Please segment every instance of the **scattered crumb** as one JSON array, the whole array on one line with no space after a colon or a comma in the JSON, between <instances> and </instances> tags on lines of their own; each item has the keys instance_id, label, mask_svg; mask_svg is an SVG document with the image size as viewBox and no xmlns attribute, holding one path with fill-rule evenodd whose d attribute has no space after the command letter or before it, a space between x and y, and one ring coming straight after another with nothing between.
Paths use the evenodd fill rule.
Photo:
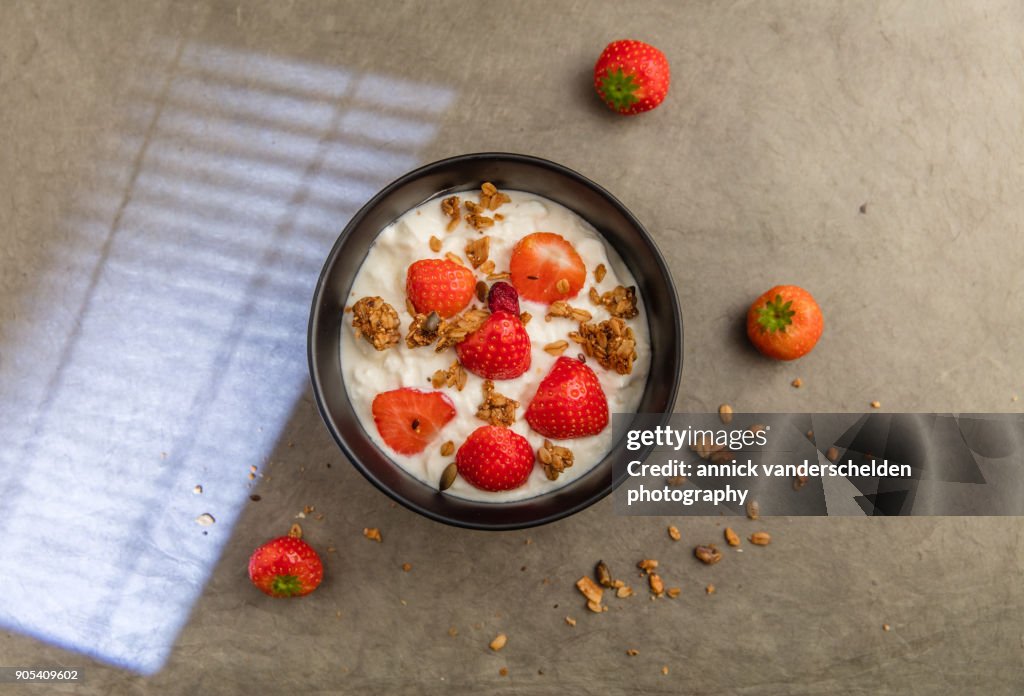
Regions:
<instances>
[{"instance_id":1,"label":"scattered crumb","mask_svg":"<svg viewBox=\"0 0 1024 696\"><path fill-rule=\"evenodd\" d=\"M740 539L737 535L732 528L727 527L724 531L724 536L729 546L734 547L740 546Z\"/></svg>"},{"instance_id":2,"label":"scattered crumb","mask_svg":"<svg viewBox=\"0 0 1024 696\"><path fill-rule=\"evenodd\" d=\"M648 577L651 594L657 596L661 596L664 592L664 587L663 582L657 573L650 573Z\"/></svg>"},{"instance_id":3,"label":"scattered crumb","mask_svg":"<svg viewBox=\"0 0 1024 696\"><path fill-rule=\"evenodd\" d=\"M455 626L451 626L448 630L448 635L453 638L457 636L458 634L458 630Z\"/></svg>"},{"instance_id":4,"label":"scattered crumb","mask_svg":"<svg viewBox=\"0 0 1024 696\"><path fill-rule=\"evenodd\" d=\"M666 665L661 668L661 672L664 676L669 674L669 667Z\"/></svg>"},{"instance_id":5,"label":"scattered crumb","mask_svg":"<svg viewBox=\"0 0 1024 696\"><path fill-rule=\"evenodd\" d=\"M716 589L714 585L712 584L708 584L705 589L706 593L706 594L710 595L716 593Z\"/></svg>"},{"instance_id":6,"label":"scattered crumb","mask_svg":"<svg viewBox=\"0 0 1024 696\"><path fill-rule=\"evenodd\" d=\"M890 625L886 623L887 624L883 624L882 629L883 631L888 632L892 629L891 628Z\"/></svg>"},{"instance_id":7,"label":"scattered crumb","mask_svg":"<svg viewBox=\"0 0 1024 696\"><path fill-rule=\"evenodd\" d=\"M509 672L507 668L506 667L502 667L499 671L499 675L503 677L507 676Z\"/></svg>"},{"instance_id":8,"label":"scattered crumb","mask_svg":"<svg viewBox=\"0 0 1024 696\"><path fill-rule=\"evenodd\" d=\"M669 598L674 599L678 597L681 593L681 588L677 587L673 587L666 590L666 593Z\"/></svg>"},{"instance_id":9,"label":"scattered crumb","mask_svg":"<svg viewBox=\"0 0 1024 696\"><path fill-rule=\"evenodd\" d=\"M667 532L670 538L675 541L679 541L681 538L681 534L678 528L674 526L668 526Z\"/></svg>"},{"instance_id":10,"label":"scattered crumb","mask_svg":"<svg viewBox=\"0 0 1024 696\"><path fill-rule=\"evenodd\" d=\"M835 446L831 446L826 452L826 457L829 461L834 462L839 458L839 451Z\"/></svg>"},{"instance_id":11,"label":"scattered crumb","mask_svg":"<svg viewBox=\"0 0 1024 696\"><path fill-rule=\"evenodd\" d=\"M721 420L725 424L731 423L733 416L733 411L732 407L728 404L721 404L718 410Z\"/></svg>"},{"instance_id":12,"label":"scattered crumb","mask_svg":"<svg viewBox=\"0 0 1024 696\"><path fill-rule=\"evenodd\" d=\"M769 533L761 531L753 533L749 538L750 542L756 545L760 545L764 546L770 544L771 540L771 537Z\"/></svg>"},{"instance_id":13,"label":"scattered crumb","mask_svg":"<svg viewBox=\"0 0 1024 696\"><path fill-rule=\"evenodd\" d=\"M382 536L380 530L377 528L363 528L363 534L367 539L378 542L378 543L382 543Z\"/></svg>"},{"instance_id":14,"label":"scattered crumb","mask_svg":"<svg viewBox=\"0 0 1024 696\"><path fill-rule=\"evenodd\" d=\"M871 408L878 409L882 408L881 407L881 403L876 400L872 400L870 404Z\"/></svg>"},{"instance_id":15,"label":"scattered crumb","mask_svg":"<svg viewBox=\"0 0 1024 696\"><path fill-rule=\"evenodd\" d=\"M632 648L625 650L627 656L635 656L639 654L639 650Z\"/></svg>"},{"instance_id":16,"label":"scattered crumb","mask_svg":"<svg viewBox=\"0 0 1024 696\"><path fill-rule=\"evenodd\" d=\"M617 588L616 591L616 596L619 598L625 598L629 597L633 595L633 590L628 586L624 585Z\"/></svg>"},{"instance_id":17,"label":"scattered crumb","mask_svg":"<svg viewBox=\"0 0 1024 696\"><path fill-rule=\"evenodd\" d=\"M637 567L649 574L655 569L657 568L659 564L657 560L653 559L645 559L637 562Z\"/></svg>"},{"instance_id":18,"label":"scattered crumb","mask_svg":"<svg viewBox=\"0 0 1024 696\"><path fill-rule=\"evenodd\" d=\"M859 213L862 214L866 214L867 210L867 203L864 203L860 205L859 209Z\"/></svg>"},{"instance_id":19,"label":"scattered crumb","mask_svg":"<svg viewBox=\"0 0 1024 696\"><path fill-rule=\"evenodd\" d=\"M575 627L577 623L575 619L569 616L565 616L565 623L569 625L570 626Z\"/></svg>"},{"instance_id":20,"label":"scattered crumb","mask_svg":"<svg viewBox=\"0 0 1024 696\"><path fill-rule=\"evenodd\" d=\"M407 562L402 564L402 570L405 572L410 572L412 569L412 564L411 564Z\"/></svg>"},{"instance_id":21,"label":"scattered crumb","mask_svg":"<svg viewBox=\"0 0 1024 696\"><path fill-rule=\"evenodd\" d=\"M203 493L203 486L196 484L193 489L193 493L198 495Z\"/></svg>"},{"instance_id":22,"label":"scattered crumb","mask_svg":"<svg viewBox=\"0 0 1024 696\"><path fill-rule=\"evenodd\" d=\"M489 644L490 649L495 652L499 651L504 648L508 640L507 635L503 633L499 633Z\"/></svg>"},{"instance_id":23,"label":"scattered crumb","mask_svg":"<svg viewBox=\"0 0 1024 696\"><path fill-rule=\"evenodd\" d=\"M802 382L801 378L797 377L791 383L791 385L795 388L801 388L803 383Z\"/></svg>"},{"instance_id":24,"label":"scattered crumb","mask_svg":"<svg viewBox=\"0 0 1024 696\"><path fill-rule=\"evenodd\" d=\"M432 251L436 253L441 251L442 245L442 241L436 237L432 235L429 239L429 247Z\"/></svg>"},{"instance_id":25,"label":"scattered crumb","mask_svg":"<svg viewBox=\"0 0 1024 696\"><path fill-rule=\"evenodd\" d=\"M599 613L604 610L601 605L603 590L592 580L588 576L583 576L576 582L576 586L580 592L584 595L587 600L587 606L592 612Z\"/></svg>"},{"instance_id":26,"label":"scattered crumb","mask_svg":"<svg viewBox=\"0 0 1024 696\"><path fill-rule=\"evenodd\" d=\"M215 518L209 513L204 513L200 515L194 520L201 526L209 526L215 524Z\"/></svg>"},{"instance_id":27,"label":"scattered crumb","mask_svg":"<svg viewBox=\"0 0 1024 696\"><path fill-rule=\"evenodd\" d=\"M251 501L255 502L259 502L262 498L259 494L251 494L249 497Z\"/></svg>"},{"instance_id":28,"label":"scattered crumb","mask_svg":"<svg viewBox=\"0 0 1024 696\"><path fill-rule=\"evenodd\" d=\"M722 554L713 543L706 545L699 545L695 547L694 552L695 557L707 565L712 565L718 563L722 558Z\"/></svg>"}]
</instances>

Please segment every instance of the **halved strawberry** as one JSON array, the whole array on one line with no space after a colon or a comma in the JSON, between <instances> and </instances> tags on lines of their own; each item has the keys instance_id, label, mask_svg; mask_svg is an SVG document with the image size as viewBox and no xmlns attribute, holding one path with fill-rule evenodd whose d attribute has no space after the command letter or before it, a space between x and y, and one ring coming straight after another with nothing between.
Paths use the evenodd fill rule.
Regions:
<instances>
[{"instance_id":1,"label":"halved strawberry","mask_svg":"<svg viewBox=\"0 0 1024 696\"><path fill-rule=\"evenodd\" d=\"M436 436L439 430L455 416L456 410L450 399L439 391L426 392L412 388L401 388L377 394L372 403L372 412L377 429L387 445L397 453L410 455L423 451Z\"/></svg>"},{"instance_id":2,"label":"halved strawberry","mask_svg":"<svg viewBox=\"0 0 1024 696\"><path fill-rule=\"evenodd\" d=\"M586 268L582 259L571 244L558 234L547 232L536 232L520 239L513 249L510 264L511 282L524 299L550 304L555 301L576 297L586 281Z\"/></svg>"},{"instance_id":3,"label":"halved strawberry","mask_svg":"<svg viewBox=\"0 0 1024 696\"><path fill-rule=\"evenodd\" d=\"M558 359L547 376L543 379L525 413L526 420L535 431L544 436L555 439L566 439L594 435L602 431L608 423L609 413L607 399L596 375L591 368L576 359L562 356Z\"/></svg>"},{"instance_id":4,"label":"halved strawberry","mask_svg":"<svg viewBox=\"0 0 1024 696\"><path fill-rule=\"evenodd\" d=\"M456 352L464 368L486 379L498 380L512 379L521 375L528 370L531 362L531 345L529 335L517 315L502 311L496 311L489 316L482 326L456 345Z\"/></svg>"},{"instance_id":5,"label":"halved strawberry","mask_svg":"<svg viewBox=\"0 0 1024 696\"><path fill-rule=\"evenodd\" d=\"M525 483L534 467L534 453L530 444L523 436L507 428L490 425L485 425L476 429L460 447L456 455L456 461L459 475L475 487L489 491L498 491L514 489Z\"/></svg>"},{"instance_id":6,"label":"halved strawberry","mask_svg":"<svg viewBox=\"0 0 1024 696\"><path fill-rule=\"evenodd\" d=\"M448 318L462 311L471 301L475 293L476 280L472 271L467 267L446 259L422 259L411 264L407 271L406 292L417 313L428 314L434 310L443 318Z\"/></svg>"}]
</instances>

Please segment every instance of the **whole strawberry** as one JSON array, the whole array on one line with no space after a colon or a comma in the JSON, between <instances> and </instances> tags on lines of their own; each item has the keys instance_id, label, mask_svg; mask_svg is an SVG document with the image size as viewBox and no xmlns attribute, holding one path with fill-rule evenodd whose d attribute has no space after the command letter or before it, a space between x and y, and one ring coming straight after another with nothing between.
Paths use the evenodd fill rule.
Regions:
<instances>
[{"instance_id":1,"label":"whole strawberry","mask_svg":"<svg viewBox=\"0 0 1024 696\"><path fill-rule=\"evenodd\" d=\"M815 346L823 331L823 317L820 308L810 293L802 288L792 285L781 285L772 288L760 296L750 307L747 314L747 334L754 345L763 355L780 360L794 360L810 352Z\"/></svg>"},{"instance_id":2,"label":"whole strawberry","mask_svg":"<svg viewBox=\"0 0 1024 696\"><path fill-rule=\"evenodd\" d=\"M485 424L472 432L456 453L456 462L459 475L472 485L483 490L498 491L514 489L525 483L534 467L534 455L532 447L524 437L507 428Z\"/></svg>"},{"instance_id":3,"label":"whole strawberry","mask_svg":"<svg viewBox=\"0 0 1024 696\"><path fill-rule=\"evenodd\" d=\"M618 40L607 45L596 62L594 70L594 84L600 98L613 110L623 115L633 115L653 109L661 104L667 94L670 83L670 68L666 57L659 49L638 40Z\"/></svg>"},{"instance_id":4,"label":"whole strawberry","mask_svg":"<svg viewBox=\"0 0 1024 696\"><path fill-rule=\"evenodd\" d=\"M531 363L531 345L529 335L517 315L502 311L496 311L489 316L482 326L456 345L456 352L460 361L465 369L486 379L497 380L514 379L527 371Z\"/></svg>"},{"instance_id":5,"label":"whole strawberry","mask_svg":"<svg viewBox=\"0 0 1024 696\"><path fill-rule=\"evenodd\" d=\"M543 379L524 416L532 429L545 437L556 439L567 439L594 435L602 431L608 423L609 413L607 399L596 375L590 367L576 359L563 356L558 359L547 376Z\"/></svg>"},{"instance_id":6,"label":"whole strawberry","mask_svg":"<svg viewBox=\"0 0 1024 696\"><path fill-rule=\"evenodd\" d=\"M488 308L493 312L500 311L504 311L516 315L520 315L519 295L515 288L510 284L503 281L500 281L493 284L488 292L487 299Z\"/></svg>"},{"instance_id":7,"label":"whole strawberry","mask_svg":"<svg viewBox=\"0 0 1024 696\"><path fill-rule=\"evenodd\" d=\"M250 559L248 568L249 576L254 585L265 593L273 597L295 597L307 595L319 586L323 577L323 568L321 560L315 550L301 539L301 532L296 525L288 535L276 538L264 544L255 550Z\"/></svg>"},{"instance_id":8,"label":"whole strawberry","mask_svg":"<svg viewBox=\"0 0 1024 696\"><path fill-rule=\"evenodd\" d=\"M428 314L434 310L443 318L448 318L463 310L471 301L475 292L476 279L472 271L466 267L446 259L422 259L411 264L407 271L406 292L417 313Z\"/></svg>"}]
</instances>

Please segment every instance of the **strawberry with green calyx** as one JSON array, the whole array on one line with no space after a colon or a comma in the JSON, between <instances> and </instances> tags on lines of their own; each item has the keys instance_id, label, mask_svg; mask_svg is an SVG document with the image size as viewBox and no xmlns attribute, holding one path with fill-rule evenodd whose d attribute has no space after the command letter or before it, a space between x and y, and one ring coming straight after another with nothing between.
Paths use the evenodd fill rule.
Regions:
<instances>
[{"instance_id":1,"label":"strawberry with green calyx","mask_svg":"<svg viewBox=\"0 0 1024 696\"><path fill-rule=\"evenodd\" d=\"M618 40L607 45L595 64L594 73L594 84L599 97L613 110L624 115L633 115L651 110L661 104L667 94L670 83L670 71L667 59L659 49L640 41L632 40Z\"/></svg>"},{"instance_id":2,"label":"strawberry with green calyx","mask_svg":"<svg viewBox=\"0 0 1024 696\"><path fill-rule=\"evenodd\" d=\"M276 598L299 597L309 594L319 586L323 577L323 567L320 557L312 547L301 539L302 531L298 524L294 524L287 536L275 538L256 549L249 560L248 570L249 576L254 585L264 593Z\"/></svg>"},{"instance_id":3,"label":"strawberry with green calyx","mask_svg":"<svg viewBox=\"0 0 1024 696\"><path fill-rule=\"evenodd\" d=\"M815 346L823 331L823 318L821 310L811 294L802 288L792 285L780 285L772 288L760 296L750 307L747 314L747 335L758 351L769 357L780 360L794 360L810 352Z\"/></svg>"}]
</instances>

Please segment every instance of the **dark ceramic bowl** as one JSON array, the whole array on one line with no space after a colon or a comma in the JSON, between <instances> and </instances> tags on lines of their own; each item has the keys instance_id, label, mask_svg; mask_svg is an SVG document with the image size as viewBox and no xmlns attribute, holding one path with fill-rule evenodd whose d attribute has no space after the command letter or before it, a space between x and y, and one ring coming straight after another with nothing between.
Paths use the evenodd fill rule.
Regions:
<instances>
[{"instance_id":1,"label":"dark ceramic bowl","mask_svg":"<svg viewBox=\"0 0 1024 696\"><path fill-rule=\"evenodd\" d=\"M638 412L666 414L673 410L682 367L682 319L671 275L658 249L639 221L607 191L575 171L546 160L517 154L480 153L459 156L429 164L405 175L383 189L354 216L339 237L325 263L314 295L308 333L308 356L314 394L324 421L344 453L369 481L401 504L434 520L468 528L506 530L544 524L576 513L606 496L622 480L613 480L613 462L628 456L621 439L598 465L579 479L553 492L522 501L495 503L469 501L445 495L404 471L373 443L354 413L342 377L339 358L343 313L353 279L378 233L406 211L438 195L478 189L482 182L492 181L498 188L533 192L562 204L592 224L617 251L634 276L647 311L651 342L651 367Z\"/></svg>"}]
</instances>

